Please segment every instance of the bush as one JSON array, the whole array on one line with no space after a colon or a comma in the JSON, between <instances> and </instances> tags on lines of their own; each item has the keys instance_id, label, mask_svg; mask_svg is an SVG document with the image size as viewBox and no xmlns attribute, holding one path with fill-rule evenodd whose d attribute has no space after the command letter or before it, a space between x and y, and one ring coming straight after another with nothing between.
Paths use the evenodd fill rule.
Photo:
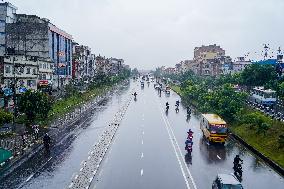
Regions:
<instances>
[{"instance_id":1,"label":"bush","mask_svg":"<svg viewBox=\"0 0 284 189\"><path fill-rule=\"evenodd\" d=\"M0 109L0 126L1 126L6 123L10 123L11 122L13 118L13 114Z\"/></svg>"},{"instance_id":2,"label":"bush","mask_svg":"<svg viewBox=\"0 0 284 189\"><path fill-rule=\"evenodd\" d=\"M270 127L270 125L264 122L265 123L263 123L259 125L258 126L257 133L259 134L263 133L265 135L268 130Z\"/></svg>"},{"instance_id":3,"label":"bush","mask_svg":"<svg viewBox=\"0 0 284 189\"><path fill-rule=\"evenodd\" d=\"M278 139L279 147L279 148L283 148L284 146L284 135L280 135Z\"/></svg>"}]
</instances>

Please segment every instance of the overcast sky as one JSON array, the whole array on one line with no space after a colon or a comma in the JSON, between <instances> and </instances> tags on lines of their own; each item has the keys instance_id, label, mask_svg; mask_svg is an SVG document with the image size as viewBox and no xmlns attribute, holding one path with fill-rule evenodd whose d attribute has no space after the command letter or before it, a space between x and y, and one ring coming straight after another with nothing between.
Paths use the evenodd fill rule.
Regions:
<instances>
[{"instance_id":1,"label":"overcast sky","mask_svg":"<svg viewBox=\"0 0 284 189\"><path fill-rule=\"evenodd\" d=\"M204 45L213 44L217 44L226 50L226 54L233 57L242 56L248 52L254 53L261 52L263 43L269 43L271 48L275 49L280 46L284 48L284 0L10 0L11 3L18 7L18 13L33 14L50 19L53 24L73 35L75 41L83 45L89 45L92 49L93 53L111 57L124 58L125 62L133 67L148 69L154 68L161 65L172 66L184 59L192 59L194 47Z\"/></svg>"}]
</instances>

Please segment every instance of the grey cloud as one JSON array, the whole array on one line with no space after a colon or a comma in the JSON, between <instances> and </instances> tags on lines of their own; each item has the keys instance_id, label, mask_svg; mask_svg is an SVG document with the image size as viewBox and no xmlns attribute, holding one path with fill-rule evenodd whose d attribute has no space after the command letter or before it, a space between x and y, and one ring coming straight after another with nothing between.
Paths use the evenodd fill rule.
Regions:
<instances>
[{"instance_id":1,"label":"grey cloud","mask_svg":"<svg viewBox=\"0 0 284 189\"><path fill-rule=\"evenodd\" d=\"M12 3L16 5L21 13L36 14L42 17L47 17L56 25L73 35L75 40L80 43L90 46L94 52L110 56L124 58L132 67L147 68L153 68L159 65L164 65L171 66L183 59L190 59L193 55L193 47L213 43L219 44L226 50L227 54L233 57L240 56L250 51L260 51L263 43L270 43L272 47L276 48L282 45L284 41L282 36L284 27L282 23L283 18L284 0L27 0L11 0Z\"/></svg>"}]
</instances>

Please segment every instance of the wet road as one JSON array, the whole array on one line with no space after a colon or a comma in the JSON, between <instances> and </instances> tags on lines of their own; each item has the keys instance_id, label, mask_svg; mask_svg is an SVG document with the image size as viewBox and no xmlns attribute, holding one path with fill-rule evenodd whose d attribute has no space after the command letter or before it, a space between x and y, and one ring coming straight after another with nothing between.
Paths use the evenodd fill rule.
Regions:
<instances>
[{"instance_id":1,"label":"wet road","mask_svg":"<svg viewBox=\"0 0 284 189\"><path fill-rule=\"evenodd\" d=\"M110 97L105 100L89 119L81 121L77 127L70 131L60 143L56 144L50 156L40 154L23 165L1 183L0 188L23 188L27 189L48 188L60 189L65 188L69 185L73 176L81 167L80 162L87 159L89 151L107 125L124 101L128 93L133 87L137 88L138 100L131 103L119 128L112 145L96 177L91 184L91 188L114 188L118 189L131 188L196 188L205 189L210 188L217 173L231 173L233 158L239 153L244 161L243 168L243 184L245 188L252 188L263 189L270 188L279 189L284 187L284 179L272 170L243 147L233 140L229 140L225 146L210 146L203 140L199 125L199 115L193 115L189 121L186 120L186 110L181 108L178 114L172 108L179 97L173 93L169 96L159 97L153 88L152 84L142 90L137 82L116 92ZM187 135L186 131L190 128L194 131L194 142L192 156L188 156L184 150L184 142ZM171 106L167 116L164 111L165 104L168 100Z\"/></svg>"},{"instance_id":2,"label":"wet road","mask_svg":"<svg viewBox=\"0 0 284 189\"><path fill-rule=\"evenodd\" d=\"M119 189L128 188L197 188L204 189L211 188L212 182L218 173L232 173L232 162L236 154L240 154L242 159L244 160L243 169L244 170L242 183L245 188L252 188L263 189L272 188L279 189L284 187L284 179L234 140L229 140L225 146L211 146L203 139L202 134L199 128L199 116L194 114L188 122L186 119L186 112L185 108L181 108L179 114L172 108L179 96L173 93L169 97L163 94L160 98L151 85L148 89L147 84L142 91L138 85L137 88L138 94L137 101L131 104L119 129L110 151L102 166L101 170L92 183L91 188L101 189L106 188L117 188ZM192 156L189 156L184 149L184 142L187 136L186 132L190 127L194 132L194 143ZM164 110L167 100L171 107L167 116Z\"/></svg>"},{"instance_id":3,"label":"wet road","mask_svg":"<svg viewBox=\"0 0 284 189\"><path fill-rule=\"evenodd\" d=\"M125 98L129 91L129 86L127 85L117 90L110 96L106 98L101 102L99 104L97 108L88 119L83 119L74 127L72 127L70 132L64 134L65 136L60 142L56 143L52 150L50 155L47 155L42 151L17 169L7 177L1 180L0 181L0 188L3 189L22 188L27 189L37 189L41 188L46 189L52 188L53 189L62 189L67 187L70 183L73 176L81 167L80 163L88 158L88 153L91 147L97 140L109 122L118 110L120 105L124 103Z\"/></svg>"}]
</instances>

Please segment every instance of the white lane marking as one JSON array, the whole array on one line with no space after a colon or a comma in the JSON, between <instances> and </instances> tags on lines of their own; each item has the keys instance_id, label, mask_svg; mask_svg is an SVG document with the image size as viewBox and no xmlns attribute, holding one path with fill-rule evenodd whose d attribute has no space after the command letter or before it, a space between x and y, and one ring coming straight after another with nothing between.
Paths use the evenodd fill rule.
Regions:
<instances>
[{"instance_id":1,"label":"white lane marking","mask_svg":"<svg viewBox=\"0 0 284 189\"><path fill-rule=\"evenodd\" d=\"M166 130L167 130L169 136L169 140L170 140L175 153L177 159L181 170L182 174L184 178L184 180L188 189L190 189L190 187L184 171L180 158L177 152L177 150L173 142L173 138L172 140L171 135L165 119L164 118L163 113L162 116L164 122L166 126Z\"/></svg>"},{"instance_id":2,"label":"white lane marking","mask_svg":"<svg viewBox=\"0 0 284 189\"><path fill-rule=\"evenodd\" d=\"M143 143L143 138L141 144L142 142L142 146L144 142Z\"/></svg>"},{"instance_id":3,"label":"white lane marking","mask_svg":"<svg viewBox=\"0 0 284 189\"><path fill-rule=\"evenodd\" d=\"M27 183L34 175L35 174L33 174L29 176L26 180Z\"/></svg>"},{"instance_id":4,"label":"white lane marking","mask_svg":"<svg viewBox=\"0 0 284 189\"><path fill-rule=\"evenodd\" d=\"M143 168L142 170L141 168L140 175L143 176L144 170L143 172Z\"/></svg>"},{"instance_id":5,"label":"white lane marking","mask_svg":"<svg viewBox=\"0 0 284 189\"><path fill-rule=\"evenodd\" d=\"M160 111L163 119L166 125L166 128L170 130L172 135L173 136L171 136L169 132L169 136L174 138L173 139L172 142L173 144L173 140L174 141L177 147L178 151L180 155L180 157L183 157L183 155L179 146L177 142L177 140L175 136L171 126L170 127L170 123L167 117L164 116L161 103L160 104ZM194 189L197 189L196 185L187 165L184 158L181 158L184 165L188 174L189 175L193 185Z\"/></svg>"},{"instance_id":6,"label":"white lane marking","mask_svg":"<svg viewBox=\"0 0 284 189\"><path fill-rule=\"evenodd\" d=\"M142 131L142 135L144 135L144 131Z\"/></svg>"},{"instance_id":7,"label":"white lane marking","mask_svg":"<svg viewBox=\"0 0 284 189\"><path fill-rule=\"evenodd\" d=\"M168 119L169 118L164 118L167 120L169 128L171 132L173 137L174 137L174 140L177 146L177 148L181 157L184 157L184 155L183 155L179 146L177 142L177 140L175 136L171 126L170 127L170 123ZM191 180L194 187L194 189L197 189L197 187L190 171L186 163L184 158L182 158L182 161L186 169L188 174L189 174Z\"/></svg>"},{"instance_id":8,"label":"white lane marking","mask_svg":"<svg viewBox=\"0 0 284 189\"><path fill-rule=\"evenodd\" d=\"M141 160L144 156L143 151L141 154Z\"/></svg>"},{"instance_id":9,"label":"white lane marking","mask_svg":"<svg viewBox=\"0 0 284 189\"><path fill-rule=\"evenodd\" d=\"M218 154L217 157L217 158L221 160L221 158Z\"/></svg>"}]
</instances>

